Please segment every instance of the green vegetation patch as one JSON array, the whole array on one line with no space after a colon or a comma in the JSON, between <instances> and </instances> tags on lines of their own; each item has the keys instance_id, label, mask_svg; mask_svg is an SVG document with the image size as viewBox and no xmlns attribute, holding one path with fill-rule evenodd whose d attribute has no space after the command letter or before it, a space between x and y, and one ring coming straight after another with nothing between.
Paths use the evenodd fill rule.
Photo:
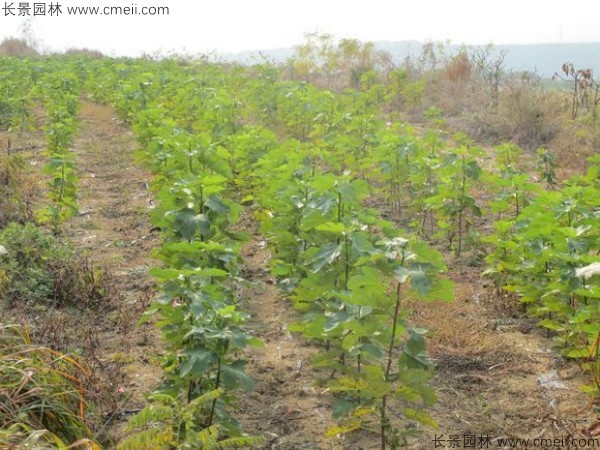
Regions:
<instances>
[{"instance_id":1,"label":"green vegetation patch","mask_svg":"<svg viewBox=\"0 0 600 450\"><path fill-rule=\"evenodd\" d=\"M66 240L53 236L35 225L11 223L0 232L0 300L4 305L13 306L24 303L31 304L35 303L58 307L67 306L83 307L98 304L105 296L105 289L101 286L99 272L93 269L85 257L78 255Z\"/></svg>"}]
</instances>

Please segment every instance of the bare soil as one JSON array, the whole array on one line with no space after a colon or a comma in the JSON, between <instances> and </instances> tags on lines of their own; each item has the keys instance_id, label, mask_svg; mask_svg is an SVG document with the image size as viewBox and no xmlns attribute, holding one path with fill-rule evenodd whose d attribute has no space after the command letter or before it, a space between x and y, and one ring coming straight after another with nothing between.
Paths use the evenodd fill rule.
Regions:
<instances>
[{"instance_id":1,"label":"bare soil","mask_svg":"<svg viewBox=\"0 0 600 450\"><path fill-rule=\"evenodd\" d=\"M455 303L445 305L431 304L415 306L414 320L433 330L434 335L430 342L429 351L438 368L433 383L440 400L432 414L440 425L439 430L426 432L413 448L431 449L435 435L448 439L450 435L459 435L462 441L465 435L489 436L494 443L496 438L584 438L590 436L599 419L588 395L581 391L582 386L589 381L577 365L559 355L552 337L536 326L536 321L525 317L515 300L496 292L483 281L478 270L467 267L453 269L450 274L457 286Z\"/></svg>"},{"instance_id":2,"label":"bare soil","mask_svg":"<svg viewBox=\"0 0 600 450\"><path fill-rule=\"evenodd\" d=\"M331 397L324 392L325 388L316 384L315 380L324 376L311 367L310 359L320 350L287 331L287 325L301 318L292 309L285 298L276 286L275 279L269 274L267 266L270 256L259 234L255 233L243 251L244 263L243 275L251 282L242 293L244 307L252 316L249 326L254 334L263 340L265 346L247 351L245 356L250 360L249 372L256 381L255 390L248 395L243 395L238 408L238 416L245 430L252 434L264 435L267 441L264 448L291 449L314 448L322 449L333 448L325 438L325 433L333 424L330 411Z\"/></svg>"},{"instance_id":3,"label":"bare soil","mask_svg":"<svg viewBox=\"0 0 600 450\"><path fill-rule=\"evenodd\" d=\"M161 352L158 334L151 325L137 326L137 322L151 301L155 291L153 282L146 272L158 262L150 257L150 251L159 243L159 237L150 231L149 211L153 204L149 186L151 175L134 160L136 141L128 127L120 122L111 108L84 102L80 112L80 129L74 147L79 178L78 190L80 214L68 223L67 234L77 248L88 253L109 279L118 295L117 305L107 310L97 336L99 343L98 364L110 377L104 385L113 400L104 413L111 425L145 405L144 396L158 384L162 373L156 357Z\"/></svg>"}]
</instances>

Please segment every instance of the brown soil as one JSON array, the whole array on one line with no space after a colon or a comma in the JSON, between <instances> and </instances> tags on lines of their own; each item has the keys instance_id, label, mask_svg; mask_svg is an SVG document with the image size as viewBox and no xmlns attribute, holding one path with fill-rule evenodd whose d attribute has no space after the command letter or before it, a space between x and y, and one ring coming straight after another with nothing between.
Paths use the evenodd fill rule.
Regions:
<instances>
[{"instance_id":1,"label":"brown soil","mask_svg":"<svg viewBox=\"0 0 600 450\"><path fill-rule=\"evenodd\" d=\"M112 108L83 102L80 114L80 128L74 149L80 181L78 188L80 214L69 222L67 233L76 247L87 252L110 280L118 294L117 305L106 312L98 337L100 348L98 365L107 372L108 379L105 388L112 391L112 402L104 412L107 417L114 414L113 420L123 418L123 414L142 408L145 403L144 396L159 383L162 371L156 357L160 352L158 334L151 325L135 326L154 295L154 285L147 273L149 268L156 265L156 261L150 258L150 250L158 244L159 238L151 229L148 213L153 204L149 186L151 176L134 161L135 138L126 126L119 122Z\"/></svg>"},{"instance_id":2,"label":"brown soil","mask_svg":"<svg viewBox=\"0 0 600 450\"><path fill-rule=\"evenodd\" d=\"M587 438L598 423L598 417L594 412L589 396L581 391L581 387L590 381L573 362L562 358L558 353L552 338L536 326L536 321L525 318L514 300L498 294L482 280L478 271L471 268L461 268L452 270L451 276L456 282L456 299L451 305L428 304L415 307L414 320L433 330L435 336L430 340L429 351L438 368L433 383L439 398L439 404L433 409L433 415L440 425L439 429L425 433L413 447L425 449L433 448L433 439L437 436L459 435L462 443L465 435L489 436L494 443L496 438L564 438L568 437Z\"/></svg>"},{"instance_id":3,"label":"brown soil","mask_svg":"<svg viewBox=\"0 0 600 450\"><path fill-rule=\"evenodd\" d=\"M250 361L249 372L256 381L255 390L248 395L243 395L237 410L243 429L253 434L264 435L266 439L265 448L290 449L312 448L319 449L331 448L331 443L325 439L325 430L334 425L330 411L331 398L323 392L325 388L316 385L315 380L324 376L310 366L310 360L319 350L288 331L287 326L300 318L292 309L275 284L275 279L269 275L267 267L269 255L258 234L254 234L252 241L247 244L244 250L244 276L251 283L243 291L243 305L252 316L249 326L254 334L263 340L264 347L248 350L245 355Z\"/></svg>"}]
</instances>

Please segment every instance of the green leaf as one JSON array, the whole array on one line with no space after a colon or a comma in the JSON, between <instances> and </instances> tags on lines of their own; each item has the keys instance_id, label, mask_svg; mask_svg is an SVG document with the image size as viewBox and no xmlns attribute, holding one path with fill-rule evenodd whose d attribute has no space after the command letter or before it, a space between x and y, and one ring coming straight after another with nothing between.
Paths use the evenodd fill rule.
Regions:
<instances>
[{"instance_id":1,"label":"green leaf","mask_svg":"<svg viewBox=\"0 0 600 450\"><path fill-rule=\"evenodd\" d=\"M220 198L215 195L211 195L206 201L205 206L213 212L223 216L227 215L230 211L230 207L223 202Z\"/></svg>"},{"instance_id":2,"label":"green leaf","mask_svg":"<svg viewBox=\"0 0 600 450\"><path fill-rule=\"evenodd\" d=\"M369 193L369 187L368 183L364 180L357 179L352 181L351 183L344 183L338 190L341 196L344 203L350 205L356 205L363 198Z\"/></svg>"},{"instance_id":3,"label":"green leaf","mask_svg":"<svg viewBox=\"0 0 600 450\"><path fill-rule=\"evenodd\" d=\"M196 348L192 349L188 349L182 352L182 354L189 357L185 362L180 365L179 372L179 376L183 378L190 374L197 377L203 377L212 364L216 363L217 359L214 353L204 348Z\"/></svg>"},{"instance_id":4,"label":"green leaf","mask_svg":"<svg viewBox=\"0 0 600 450\"><path fill-rule=\"evenodd\" d=\"M362 255L375 255L378 251L373 244L366 233L360 232L352 232L349 237L352 246L352 250L355 254Z\"/></svg>"},{"instance_id":5,"label":"green leaf","mask_svg":"<svg viewBox=\"0 0 600 450\"><path fill-rule=\"evenodd\" d=\"M311 182L311 186L315 189L320 192L324 192L331 191L335 187L336 181L336 177L332 174L324 174L326 175L321 175L317 177Z\"/></svg>"},{"instance_id":6,"label":"green leaf","mask_svg":"<svg viewBox=\"0 0 600 450\"><path fill-rule=\"evenodd\" d=\"M590 356L590 352L586 349L573 349L575 350L571 350L565 354L566 357L571 358L589 358Z\"/></svg>"},{"instance_id":7,"label":"green leaf","mask_svg":"<svg viewBox=\"0 0 600 450\"><path fill-rule=\"evenodd\" d=\"M425 297L430 293L432 284L430 279L427 275L423 270L419 270L412 269L410 272L410 283L411 289L415 290L421 297Z\"/></svg>"},{"instance_id":8,"label":"green leaf","mask_svg":"<svg viewBox=\"0 0 600 450\"><path fill-rule=\"evenodd\" d=\"M264 347L265 345L264 341L262 339L255 337L251 337L246 340L246 344L249 346L254 347Z\"/></svg>"},{"instance_id":9,"label":"green leaf","mask_svg":"<svg viewBox=\"0 0 600 450\"><path fill-rule=\"evenodd\" d=\"M332 406L333 412L333 417L337 420L343 417L348 417L360 404L357 402L349 400L345 398L339 398L334 401Z\"/></svg>"},{"instance_id":10,"label":"green leaf","mask_svg":"<svg viewBox=\"0 0 600 450\"><path fill-rule=\"evenodd\" d=\"M445 278L441 278L433 282L430 286L428 292L421 296L421 300L434 301L442 301L449 302L454 300L454 291L455 287L453 282L450 280Z\"/></svg>"},{"instance_id":11,"label":"green leaf","mask_svg":"<svg viewBox=\"0 0 600 450\"><path fill-rule=\"evenodd\" d=\"M245 366L248 361L237 360L230 364L223 364L221 367L223 382L224 387L228 389L242 388L246 390L251 390L254 386L254 381L245 371Z\"/></svg>"},{"instance_id":12,"label":"green leaf","mask_svg":"<svg viewBox=\"0 0 600 450\"><path fill-rule=\"evenodd\" d=\"M600 299L600 287L592 287L588 289L583 289L583 288L574 290L574 293L582 297L594 298L595 299Z\"/></svg>"},{"instance_id":13,"label":"green leaf","mask_svg":"<svg viewBox=\"0 0 600 450\"><path fill-rule=\"evenodd\" d=\"M361 274L353 276L348 280L348 288L351 290L367 290L377 292L385 292L385 285L382 281L381 273L376 269L369 267L363 267L361 270Z\"/></svg>"},{"instance_id":14,"label":"green leaf","mask_svg":"<svg viewBox=\"0 0 600 450\"><path fill-rule=\"evenodd\" d=\"M479 177L481 173L481 168L477 163L476 161L469 161L465 166L465 173L470 179L477 180Z\"/></svg>"},{"instance_id":15,"label":"green leaf","mask_svg":"<svg viewBox=\"0 0 600 450\"><path fill-rule=\"evenodd\" d=\"M328 222L329 221L328 217L318 210L312 209L305 213L302 218L301 227L303 231L309 231L320 225Z\"/></svg>"},{"instance_id":16,"label":"green leaf","mask_svg":"<svg viewBox=\"0 0 600 450\"><path fill-rule=\"evenodd\" d=\"M403 348L403 352L399 362L400 368L406 367L410 369L425 369L433 367L433 364L427 355L425 349L425 340L421 334L413 330L409 330L409 338Z\"/></svg>"},{"instance_id":17,"label":"green leaf","mask_svg":"<svg viewBox=\"0 0 600 450\"><path fill-rule=\"evenodd\" d=\"M316 255L310 260L308 264L312 267L312 272L318 272L324 267L333 263L338 259L341 254L343 246L343 242L338 244L332 242L324 245L320 247Z\"/></svg>"},{"instance_id":18,"label":"green leaf","mask_svg":"<svg viewBox=\"0 0 600 450\"><path fill-rule=\"evenodd\" d=\"M342 223L329 222L322 224L318 225L314 228L315 230L330 233L336 236L342 236L346 231L346 226Z\"/></svg>"},{"instance_id":19,"label":"green leaf","mask_svg":"<svg viewBox=\"0 0 600 450\"><path fill-rule=\"evenodd\" d=\"M439 424L426 412L421 410L417 410L412 408L405 408L401 410L403 414L407 419L415 421L421 424L435 429L439 428Z\"/></svg>"},{"instance_id":20,"label":"green leaf","mask_svg":"<svg viewBox=\"0 0 600 450\"><path fill-rule=\"evenodd\" d=\"M192 240L198 233L202 235L208 235L210 232L210 222L205 214L198 214L193 209L185 208L180 210L167 212L167 215L174 217L177 228L185 240Z\"/></svg>"},{"instance_id":21,"label":"green leaf","mask_svg":"<svg viewBox=\"0 0 600 450\"><path fill-rule=\"evenodd\" d=\"M549 329L553 331L557 331L557 332L566 330L564 324L552 319L545 319L538 322L539 327L540 326Z\"/></svg>"}]
</instances>

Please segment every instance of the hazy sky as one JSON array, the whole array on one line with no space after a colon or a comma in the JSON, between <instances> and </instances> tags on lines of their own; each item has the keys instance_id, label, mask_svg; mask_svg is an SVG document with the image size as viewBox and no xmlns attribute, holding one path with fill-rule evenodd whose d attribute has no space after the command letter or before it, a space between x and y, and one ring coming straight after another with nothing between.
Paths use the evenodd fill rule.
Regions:
<instances>
[{"instance_id":1,"label":"hazy sky","mask_svg":"<svg viewBox=\"0 0 600 450\"><path fill-rule=\"evenodd\" d=\"M366 40L450 40L456 44L571 42L600 42L600 0L579 0L573 3L563 0L453 0L360 0L82 0L46 0L46 6L59 3L62 13L57 16L39 16L31 18L35 37L48 49L59 50L69 47L92 47L114 55L138 55L143 52L168 51L203 53L211 51L230 52L284 47L300 43L305 32L317 31L330 33L339 38L352 37ZM105 6L135 7L168 6L170 15L162 16L99 16L68 15L67 8L75 6ZM18 6L23 0L0 0L0 38L18 34L24 19L18 16ZM7 5L12 3L16 16L8 15ZM29 4L38 3L44 0L33 0Z\"/></svg>"}]
</instances>

